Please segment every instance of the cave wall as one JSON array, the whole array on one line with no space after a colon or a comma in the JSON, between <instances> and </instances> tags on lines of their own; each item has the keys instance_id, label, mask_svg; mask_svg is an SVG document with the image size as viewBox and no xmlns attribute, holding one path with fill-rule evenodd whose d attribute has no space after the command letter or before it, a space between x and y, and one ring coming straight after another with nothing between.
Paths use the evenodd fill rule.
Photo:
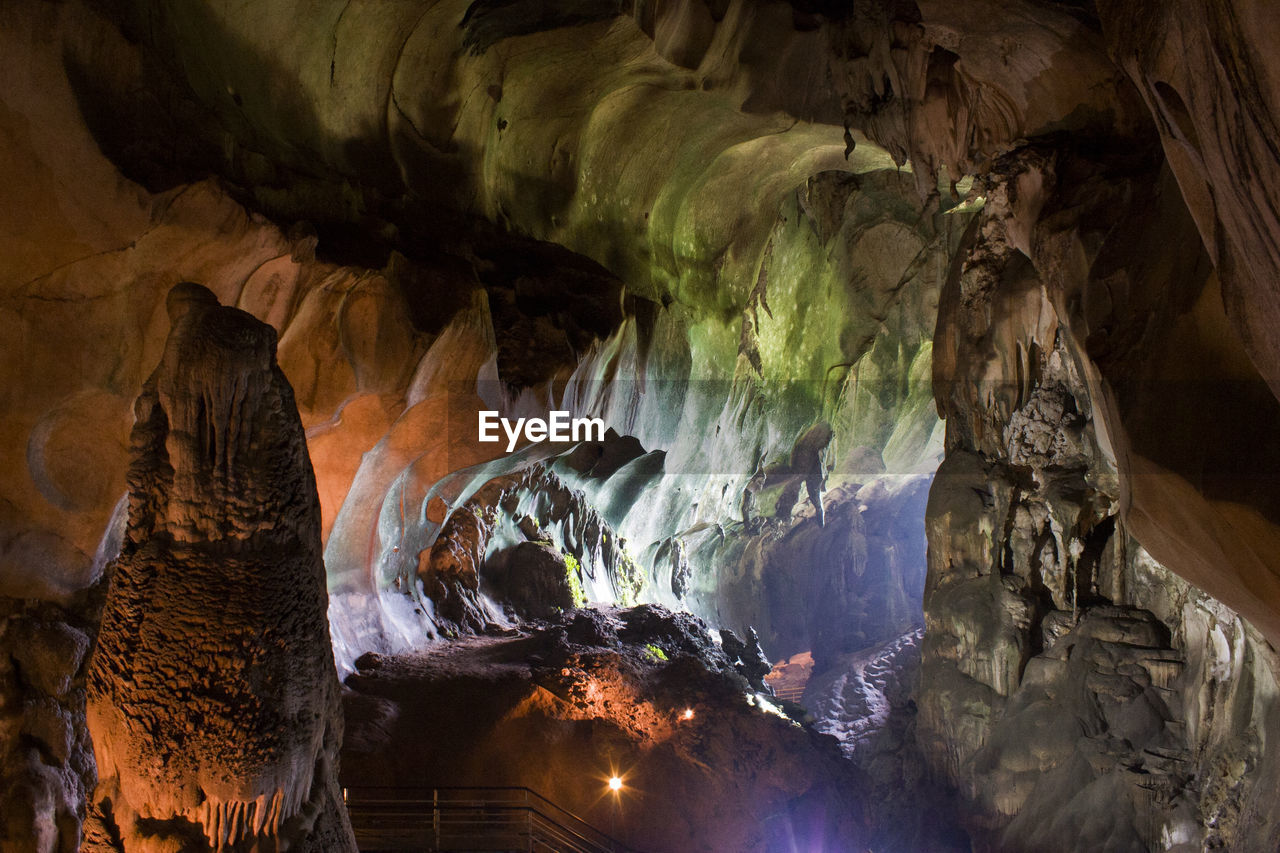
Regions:
<instances>
[{"instance_id":1,"label":"cave wall","mask_svg":"<svg viewBox=\"0 0 1280 853\"><path fill-rule=\"evenodd\" d=\"M1097 176L1151 150L1161 131L1133 77L1158 59L1146 44L1173 25L1159 15L1018 3L1007 12L985 3L896 5L862 2L839 14L806 16L780 4L729 4L706 20L695 4L557 16L521 6L464 10L438 4L420 19L401 8L378 15L345 14L337 2L308 18L308 26L333 36L314 39L294 29L290 16L211 3L181 17L143 3L123 15L185 96L179 101L205 117L204 144L225 143L218 168L241 179L267 208L285 212L309 195L278 186L299 172L316 177L326 214L335 220L371 218L397 234L421 194L439 208L469 213L540 239L550 239L603 263L639 295L658 301L674 298L700 315L723 312L733 325L750 300L771 218L744 219L733 201L746 192L770 212L804 175L832 168L862 172L911 159L920 192L932 193L935 176L987 171L1004 154L1032 140L1075 140L1093 149ZM1270 635L1268 604L1277 594L1269 489L1234 469L1210 483L1181 461L1191 449L1219 446L1210 420L1184 426L1185 443L1144 438L1131 413L1117 452L1128 515L1156 556L1246 613ZM1260 91L1241 107L1244 126L1264 129L1269 93L1265 66L1248 53L1216 84ZM1225 52L1224 43L1255 12L1247 5L1214 7L1203 36L1187 36L1192 50ZM1029 186L1011 239L1024 253L1080 251L1068 243L1046 248L1031 231L1045 196ZM1226 352L1212 362L1242 380L1241 399L1265 365L1238 308L1230 311L1255 368L1230 363ZM1266 133L1246 133L1221 146L1260 174ZM842 116L807 95L800 81L829 78ZM1238 267L1210 246L1229 303L1240 290ZM635 134L666 138L668 145L627 157L610 156ZM800 57L816 41L826 41L826 69ZM1142 392L1125 389L1118 397L1143 412ZM1210 529L1222 523L1242 532L1224 543ZM880 148L850 130L847 142L839 122L870 134ZM792 24L764 37L766 25L789 17ZM1192 178L1166 153L1184 188ZM351 186L363 174L369 190ZM516 122L525 113L547 120ZM1202 235L1207 213L1195 216Z\"/></svg>"},{"instance_id":2,"label":"cave wall","mask_svg":"<svg viewBox=\"0 0 1280 853\"><path fill-rule=\"evenodd\" d=\"M444 251L392 252L340 262L316 250L331 243L332 172L317 180L282 171L305 198L211 179L175 182L175 158L206 155L199 142L159 144L173 126L156 120L147 103L168 96L163 76L151 77L143 99L107 95L121 77L133 86L154 67L96 8L64 3L5 12L6 151L16 170L5 233L4 312L15 332L4 350L4 468L16 472L5 492L2 583L15 611L37 614L12 621L6 638L42 647L44 611L67 607L71 636L94 635L97 607L83 595L121 545L126 518L123 497L131 398L164 348L164 293L177 280L204 281L223 304L238 306L273 326L279 337L279 363L292 384L314 466L333 597L350 617L334 622L335 646L353 656L371 647L408 646L435 632L420 603L374 584L382 568L379 517L396 509L404 482L447 488L456 508L488 477L534 461L523 457L476 470L495 454L472 440L474 410L494 402L513 411L545 404L527 389L577 376L581 399L659 444L684 434L689 458L701 449L690 438L723 425L703 518L691 517L677 490L706 471L703 464L650 484L665 509L629 520L645 564L644 598L665 595L658 550L673 532L741 518L741 487L759 466L787 465L795 438L825 411L835 425L833 460L850 486L890 468L905 471L937 451L939 439L927 386L931 316L948 249L964 230L937 210L922 223L907 172L851 174L842 156L809 156L817 132L821 150L843 151L838 128L808 128L781 148L783 169L757 219L726 229L751 267L752 289L709 308L705 289L678 302L646 280L626 286L668 302L629 301L617 276L581 258L528 239L483 235ZM15 664L5 696L13 749L33 768L11 791L9 838L39 838L52 849L73 847L94 776L88 741L80 736L82 657L60 662L72 680L41 705L24 699L31 677ZM636 371L637 366L690 400L684 425L660 395L640 405L598 399L603 379ZM281 204L315 205L316 222L284 230L243 206L269 197ZM689 153L680 168L707 170L746 133L740 129ZM751 576L737 593L739 627L764 618L751 602L763 581ZM562 293L568 279L581 287L572 311L550 308L545 292ZM716 255L688 260L679 277L717 276ZM766 141L788 122L766 116L745 122ZM701 605L709 614L718 603L714 580L701 576ZM240 180L238 144L219 134L231 154L224 173ZM755 153L731 159L735 176L757 172ZM865 145L854 171L890 163ZM614 487L615 494L590 497L622 509L632 492ZM165 104L202 128L191 101ZM913 621L908 595L896 593L901 624ZM131 181L98 151L99 144L130 167ZM432 546L424 524L412 560ZM723 187L697 204L727 204ZM373 203L346 187L353 209ZM697 125L712 100L684 117ZM619 594L607 584L596 593L604 601ZM800 323L822 327L797 337ZM691 377L707 385L687 394ZM102 130L108 112L116 137ZM664 192L679 191L682 172Z\"/></svg>"},{"instance_id":3,"label":"cave wall","mask_svg":"<svg viewBox=\"0 0 1280 853\"><path fill-rule=\"evenodd\" d=\"M890 7L858 3L835 44L855 53L848 75L832 77L844 100L847 120L903 159L947 166L951 172L999 173L1002 158L1017 152L1061 152L1067 160L1027 171L1010 189L1009 244L1028 257L1051 285L1048 297L1098 372L1092 398L1105 413L1103 433L1117 460L1125 519L1156 558L1246 615L1269 637L1277 579L1272 517L1274 450L1263 424L1274 422L1274 395L1264 390L1272 372L1254 329L1271 298L1262 295L1244 312L1240 296L1254 278L1209 236L1207 195L1221 196L1223 211L1258 204L1270 177L1241 181L1243 175L1273 176L1275 159L1265 128L1275 87L1255 44L1269 25L1245 33L1243 23L1258 15L1250 3L1219 3L1177 21L1170 10L1104 5L1096 19L1088 9L1014 3L1007 14L982 3ZM1151 221L1168 208L1129 208L1133 174L1146 171L1146 192L1160 185L1158 168L1143 160L1166 160L1196 228L1190 232L1182 218L1161 234ZM1216 138L1211 170L1187 166L1187 146L1176 141L1155 90L1173 98L1179 89L1198 91L1196 110L1206 133L1195 144L1208 151ZM1261 212L1247 228L1214 230L1264 259L1274 251L1274 237L1260 234ZM1192 86L1167 66L1174 57L1195 56L1214 68L1214 82ZM1198 243L1215 269L1217 294L1206 294L1199 276L1181 276L1178 264L1200 264ZM1203 296L1205 310L1178 323L1166 314ZM1150 235L1145 245L1108 238L1109 227ZM1238 445L1235 435L1247 436L1248 456L1225 450ZM1186 54L1157 49L1185 38ZM1096 266L1090 261L1101 241L1107 245ZM1207 303L1214 299L1226 306L1225 316ZM1224 212L1223 222L1249 218ZM1210 172L1221 188L1207 190ZM1069 62L1072 72L1051 70Z\"/></svg>"},{"instance_id":4,"label":"cave wall","mask_svg":"<svg viewBox=\"0 0 1280 853\"><path fill-rule=\"evenodd\" d=\"M836 585L866 566L868 526L857 487L922 473L942 447L925 376L946 419L946 461L932 493L921 739L939 774L975 798L978 830L1020 845L1044 840L1012 814L1063 801L1127 803L1090 830L1089 843L1142 846L1166 831L1180 843L1263 844L1270 827L1255 798L1275 772L1266 746L1277 619L1274 353L1267 271L1275 264L1273 118L1276 86L1262 47L1274 28L1261 3L1222 1L1193 9L1038 3L857 3L842 11L763 4L675 4L546 15L530 4L326 5L302 15L209 2L180 15L163 3L51 4L4 10L3 154L12 166L5 213L3 317L16 332L3 350L0 467L14 473L1 504L0 586L9 597L75 606L117 545L121 523L129 402L164 343L163 292L191 278L276 327L315 466L340 648L403 648L435 630L421 601L395 591L395 578L413 578L441 529L484 483L542 461L529 450L508 461L468 438L476 409L537 412L557 393L667 453L661 473L636 468L608 484L573 483L641 553L647 597L678 603L664 560L694 560L687 604L724 622L758 622L782 652L814 642L805 605L760 606L790 579L790 547L846 562ZM803 503L779 527L747 531L744 492L774 507L798 437L817 420L829 421L833 530L818 526ZM74 825L76 786L89 785L83 742L64 760L54 732L32 756L55 772L78 761L64 802L43 812ZM1053 751L1027 759L1024 732L1063 727L1082 726L1088 769ZM1151 806L1120 764L1143 744L1166 752L1159 808ZM837 615L868 604L806 577L812 594ZM1101 696L1149 709L1122 720L1084 708ZM566 279L590 308L576 314L548 306ZM648 391L604 395L604 379L652 378ZM9 717L30 729L45 718L24 706ZM851 619L833 644L869 639ZM1195 786L1225 766L1220 795ZM1098 730L1139 726L1118 742ZM1043 714L1046 695L1071 710ZM1079 640L1085 662L1062 657Z\"/></svg>"},{"instance_id":5,"label":"cave wall","mask_svg":"<svg viewBox=\"0 0 1280 853\"><path fill-rule=\"evenodd\" d=\"M1250 41L1265 29L1229 34L1254 13L1246 4L1219 4L1182 15L1146 6L1104 4L1096 21L1084 9L1015 7L996 33L974 16L983 4L916 4L916 10L861 10L892 27L859 62L866 80L887 67L892 90L874 96L846 81L848 117L900 156L980 171L984 203L943 291L934 343L934 390L947 425L947 454L930 493L930 560L918 727L921 748L935 770L968 797L975 837L997 849L1270 849L1276 830L1260 811L1275 772L1267 733L1274 725L1273 607L1274 569L1269 567L1275 412L1265 352L1239 306L1253 275L1235 267L1228 241L1241 240L1263 259L1274 237L1231 227L1223 223L1260 188L1243 174L1275 175L1275 156L1262 154L1267 99L1275 92ZM1037 103L1059 111L1038 133L1023 95L1054 77L1027 75L1020 60L1047 66L1069 55L1083 71ZM1176 92L1209 89L1191 114ZM1202 78L1187 57L1202 59L1215 72ZM1071 87L1090 77L1098 84L1088 96ZM1227 609L1172 572L1240 609ZM1110 89L1105 110L1090 98ZM1099 78L1109 52L1119 62ZM1264 317L1269 296L1249 308Z\"/></svg>"},{"instance_id":6,"label":"cave wall","mask_svg":"<svg viewBox=\"0 0 1280 853\"><path fill-rule=\"evenodd\" d=\"M1112 444L1124 435L1097 403L1101 369L1070 333L1074 318L1056 289L1065 278L1057 255L1045 266L1010 247L1011 197L1030 169L1054 175L1069 165L1059 155L1032 152L1009 158L988 186L987 202L946 287L935 343L935 389L948 423L947 457L937 473L928 511L930 550L918 737L936 772L957 786L975 807L968 817L979 836L998 849L1267 849L1277 830L1266 814L1274 763L1269 751L1276 719L1274 650L1255 627L1157 562L1141 544L1125 505ZM1194 227L1168 172L1139 175L1108 213L1129 227L1106 229L1120 249L1101 241L1075 272L1112 283L1107 307L1120 314L1134 299L1103 275L1110 253L1154 244L1155 232L1166 252L1156 265L1129 264L1133 292L1142 293L1141 271L1214 294L1214 274L1194 240L1174 241L1184 255L1169 250L1169 236ZM1219 300L1198 298L1145 313L1144 322L1171 326L1170 337L1192 324L1219 328L1226 320ZM1058 228L1099 225L1098 197L1080 193L1085 208L1048 211L1036 227L1045 242L1068 239ZM1166 431L1186 422L1160 414ZM1203 365L1212 355L1186 352ZM1093 307L1095 324L1109 325ZM1123 314L1107 318L1122 329Z\"/></svg>"},{"instance_id":7,"label":"cave wall","mask_svg":"<svg viewBox=\"0 0 1280 853\"><path fill-rule=\"evenodd\" d=\"M787 464L793 439L818 418L836 425L830 464L852 484L878 474L927 471L939 441L926 384L933 298L964 219L946 215L955 200L918 210L913 176L866 140L850 149L831 102L811 104L793 81L814 77L814 29L783 28L781 60L752 44L762 31L793 15L787 6L733 6L721 15L701 58L648 31L674 32L668 24L643 17L497 24L496 12L437 6L421 17L404 8L370 15L333 9L309 17L308 27L333 28L332 51L271 12L242 13L213 3L182 16L144 6L117 9L124 24L109 75L82 74L112 48L79 46L68 61L81 107L98 138L135 178L154 186L209 167L230 178L241 198L283 219L305 213L326 243L335 229L368 233L414 257L364 278L376 290L387 280L386 313L332 295L343 286L303 284L274 317L297 327L282 336L282 363L296 378L317 461L332 587L354 624L334 626L342 646L386 640L385 650L432 627L379 589L407 576L445 520L427 506L438 497L449 512L504 465L443 479L494 454L468 440L466 421L484 403L513 411L549 394L537 383L565 380L583 408L601 408L618 427L667 452L664 478L648 485L640 511L611 519L638 550L654 548L674 532L737 521L751 475ZM569 359L528 377L509 348L497 256L514 251L510 238L486 234L483 222L494 222L524 238L550 239L597 260L626 283L628 297L661 304L595 328L599 347L572 340ZM184 116L189 150L164 151L120 130L99 105L124 100L134 127L166 132L170 115ZM621 159L611 153L650 124L674 144ZM722 597L711 568L714 552L694 569L708 616ZM420 357L417 370L348 369L331 355L337 349L351 361L371 357L405 365ZM395 315L415 313L455 318L437 339ZM635 375L648 383L598 397L601 380ZM750 603L762 589L759 569L749 569L737 599ZM721 617L736 624L765 617L743 602ZM485 80L486 97L459 99L454 86ZM610 292L603 270L586 276L591 293ZM515 281L517 312L527 310L527 275ZM445 209L481 236L442 222ZM360 331L325 328L336 323L368 322ZM601 501L627 504L615 484ZM146 80L147 100L123 97ZM533 386L533 393L509 397L512 383ZM756 204L748 213L738 203L745 190ZM295 42L290 51L275 51L276 38ZM716 445L694 440L714 429Z\"/></svg>"},{"instance_id":8,"label":"cave wall","mask_svg":"<svg viewBox=\"0 0 1280 853\"><path fill-rule=\"evenodd\" d=\"M1280 33L1273 11L1258 0L1234 0L1228 2L1133 5L1107 2L1098 4L1110 55L1128 75L1152 115L1164 151L1211 260L1220 273L1226 311L1256 369L1277 392L1277 345L1273 332L1277 303L1273 286L1280 258L1275 201L1277 188L1275 132L1280 96L1280 78L1267 50Z\"/></svg>"}]
</instances>

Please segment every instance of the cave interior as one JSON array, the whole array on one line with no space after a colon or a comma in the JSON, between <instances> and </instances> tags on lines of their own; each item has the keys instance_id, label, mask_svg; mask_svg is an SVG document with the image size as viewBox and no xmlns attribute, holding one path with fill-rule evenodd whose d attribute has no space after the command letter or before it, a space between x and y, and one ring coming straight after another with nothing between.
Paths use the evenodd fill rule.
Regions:
<instances>
[{"instance_id":1,"label":"cave interior","mask_svg":"<svg viewBox=\"0 0 1280 853\"><path fill-rule=\"evenodd\" d=\"M0 851L48 853L345 853L399 850L705 853L1121 853L1280 850L1280 38L1274 0L18 0L0 6L0 616Z\"/></svg>"}]
</instances>

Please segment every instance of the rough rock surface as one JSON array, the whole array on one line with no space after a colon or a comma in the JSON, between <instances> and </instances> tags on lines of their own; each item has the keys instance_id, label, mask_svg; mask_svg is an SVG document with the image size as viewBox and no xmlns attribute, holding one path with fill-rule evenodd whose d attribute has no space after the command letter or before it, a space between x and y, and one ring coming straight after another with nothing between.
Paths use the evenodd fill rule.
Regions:
<instances>
[{"instance_id":1,"label":"rough rock surface","mask_svg":"<svg viewBox=\"0 0 1280 853\"><path fill-rule=\"evenodd\" d=\"M213 292L186 282L173 287L167 300L172 327L160 364L138 398L129 479L129 522L120 555L106 570L110 585L88 677L87 716L99 773L85 849L122 851L274 848L321 851L355 850L335 777L343 724L328 628L318 498L292 391L275 360L275 331L241 310L220 306Z\"/></svg>"},{"instance_id":2,"label":"rough rock surface","mask_svg":"<svg viewBox=\"0 0 1280 853\"><path fill-rule=\"evenodd\" d=\"M430 546L421 550L414 578L398 578L400 587L419 581L424 596L430 600L435 627L452 634L481 632L502 620L494 605L510 607L521 619L547 619L588 602L587 588L632 604L648 583L619 537L579 489L572 489L547 463L533 463L516 472L498 476L484 483L464 502L449 510ZM578 444L569 458L570 467L590 456L595 467L601 467L599 443Z\"/></svg>"},{"instance_id":3,"label":"rough rock surface","mask_svg":"<svg viewBox=\"0 0 1280 853\"><path fill-rule=\"evenodd\" d=\"M523 542L492 555L485 563L485 581L500 600L511 605L517 614L526 619L549 619L585 603L580 594L577 601L568 578L570 572L576 573L576 569L567 565L565 556L557 547L537 542ZM574 581L580 590L581 581L575 577Z\"/></svg>"},{"instance_id":4,"label":"rough rock surface","mask_svg":"<svg viewBox=\"0 0 1280 853\"><path fill-rule=\"evenodd\" d=\"M12 229L4 308L21 330L5 373L14 406L0 413L6 469L20 472L10 501L0 506L5 528L3 583L42 595L62 595L86 583L92 553L123 489L130 397L164 343L163 291L175 281L193 278L278 329L281 366L294 384L316 471L336 609L351 618L334 623L340 647L373 648L389 634L422 634L415 614L398 623L376 617L385 583L415 575L426 541L407 543L382 527L388 513L455 472L492 458L495 449L472 441L475 409L528 405L507 393L557 391L572 371L580 389L604 376L678 380L639 407L617 392L618 410L649 423L662 443L729 423L733 408L759 396L750 441L723 432L723 470L747 479L756 456L785 458L792 442L813 420L818 396L832 398L835 443L868 445L876 457L892 433L928 432L934 419L925 384L933 299L944 265L932 262L960 232L960 217L919 216L910 184L869 144L851 161L840 156L840 127L797 125L755 110L794 94L782 81L808 79L816 53L778 76L756 56L743 84L759 91L748 113L722 125L741 100L733 59L711 54L717 79L699 91L687 66L662 64L680 28L648 19L578 22L609 33L607 56L632 65L583 94L610 103L602 113L588 100L575 106L553 181L509 186L493 197L511 230L561 240L598 261L467 218L363 194L375 184L334 175L373 166L392 183L431 180L430 205L451 205L481 185L466 175L481 144L435 140L459 155L423 155L416 104L438 55L431 34L465 35L405 5L387 16L315 16L315 24L340 28L343 48L323 61L345 93L321 112L389 108L391 125L341 117L324 132L379 138L321 145L345 164L335 172L327 155L276 171L258 143L315 127L302 104L270 134L248 130L263 104L296 92L287 52L271 50L270 72L226 96L244 114L222 126L166 63L146 49L151 33L122 2L88 8L73 1L5 17L6 71L18 84L7 94L10 161L50 181L15 183L29 223ZM666 517L634 520L652 539L631 538L636 562L658 540L670 570L644 592L670 587L673 604L715 581L677 533L737 515L741 495L714 479L696 500L671 480L660 499L634 502ZM633 119L717 127L715 139L689 134L676 158L654 154L652 168L627 166L610 152L635 136ZM548 67L505 67L503 116L474 101L486 119L456 129L487 140L488 117L508 123L510 141L535 125L505 115L526 93L541 103ZM567 57L588 42L553 21L475 43L486 55L456 56L467 74L487 76L510 37L551 38ZM638 237L620 222L640 221L614 199L602 212L595 203L630 185L648 202L651 237ZM745 31L766 35L791 15L781 7L741 11ZM766 202L745 217L737 205L739 180L759 177ZM775 407L775 390L799 376L812 383L799 400ZM717 376L710 392L686 393L695 365ZM279 229L231 199L289 220L307 220ZM569 182L578 173L572 217L560 213ZM775 31L811 47L819 35L786 28ZM183 183L213 170L239 183ZM657 68L672 85L631 85ZM897 370L915 370L910 390L898 397ZM141 183L124 181L97 144ZM611 484L615 507L637 495ZM557 142L538 134L513 152ZM370 72L371 44L390 51ZM896 429L909 397L912 429ZM377 78L385 72L405 78L388 90ZM550 212L563 224L547 232L541 217ZM461 6L437 9L442 19L466 12ZM398 179L383 169L390 161L404 165ZM239 38L215 25L203 35ZM836 116L833 102L808 112ZM69 333L85 321L93 335ZM469 391L496 388L484 401ZM901 455L915 457L915 435ZM281 42L305 36L287 28Z\"/></svg>"},{"instance_id":5,"label":"rough rock surface","mask_svg":"<svg viewBox=\"0 0 1280 853\"><path fill-rule=\"evenodd\" d=\"M450 513L416 571L431 602L437 625L453 632L480 633L495 620L490 607L477 593L484 592L497 604L512 606L519 617L544 619L589 601L630 603L670 591L674 603L717 615L723 624L762 632L761 639L772 655L813 649L823 665L835 656L881 643L922 622L919 603L924 583L925 541L921 524L930 476L874 477L865 485L847 479L822 497L824 517L808 506L793 514L790 506L724 529L710 528L667 538L638 558L591 500L593 482L616 488L610 478L627 463L647 458L638 441L611 433L604 443L582 443L568 457L551 465L539 464L489 481ZM703 565L715 567L714 585L690 594L689 548ZM790 470L779 478L782 492L794 485ZM564 478L576 476L587 488L572 488Z\"/></svg>"},{"instance_id":6,"label":"rough rock surface","mask_svg":"<svg viewBox=\"0 0 1280 853\"><path fill-rule=\"evenodd\" d=\"M1125 323L1186 335L1185 328L1225 323L1221 302L1211 298L1137 318L1130 315L1149 275L1188 289L1205 286L1206 268L1193 262L1181 267L1137 264L1121 279L1108 277L1110 252L1127 253L1148 238L1141 229L1124 230L1123 246L1098 243L1073 266L1062 262L1061 244L1082 238L1072 230L1098 227L1101 210L1087 197L1028 226L1027 185L1057 187L1054 171L1069 167L1066 155L1027 151L988 186L988 200L943 297L935 349L935 392L947 420L947 455L934 481L928 510L929 574L925 596L926 627L919 693L918 740L928 763L969 801L968 823L982 843L1009 850L1272 849L1279 828L1266 811L1275 775L1276 676L1280 659L1254 628L1226 607L1179 580L1148 554L1132 531L1150 532L1151 517L1175 509L1167 493L1135 464L1140 444L1164 454L1187 439L1176 434L1195 419L1163 422L1164 446L1149 444L1151 424L1130 405L1160 387L1118 375L1117 366L1147 364ZM1105 213L1123 222L1159 222L1165 233L1190 226L1179 197L1138 191ZM1231 344L1193 335L1182 338L1208 371ZM1108 281L1111 299L1079 305L1061 290L1096 300L1098 281ZM1030 257L1014 247L1016 233L1037 232ZM1118 384L1133 394L1128 405L1113 406ZM1082 327L1107 330L1082 339Z\"/></svg>"},{"instance_id":7,"label":"rough rock surface","mask_svg":"<svg viewBox=\"0 0 1280 853\"><path fill-rule=\"evenodd\" d=\"M869 483L847 482L825 494L823 518L811 511L797 513L794 518L765 517L726 532L708 531L683 535L690 548L700 550L703 561L716 567L715 586L690 597L700 610L715 613L725 624L738 627L756 626L771 657L782 657L811 649L820 669L842 654L876 645L922 623L919 602L924 582L925 540L919 525L930 482L929 476L874 478Z\"/></svg>"},{"instance_id":8,"label":"rough rock surface","mask_svg":"<svg viewBox=\"0 0 1280 853\"><path fill-rule=\"evenodd\" d=\"M78 601L65 608L48 602L0 599L0 748L5 749L0 758L0 849L44 853L70 853L79 849L81 823L96 780L95 766L84 715L84 665L87 660L93 627L77 614L94 608L91 601ZM93 599L101 590L90 590L81 597Z\"/></svg>"},{"instance_id":9,"label":"rough rock surface","mask_svg":"<svg viewBox=\"0 0 1280 853\"><path fill-rule=\"evenodd\" d=\"M1276 15L1267 0L1144 2L1013 0L609 4L562 13L538 3L261 4L62 0L0 9L0 151L7 197L0 218L5 347L0 352L0 593L70 605L102 565L94 556L125 484L130 399L164 346L164 292L190 278L275 326L309 437L344 624L339 645L358 653L394 629L407 644L424 632L401 595L379 623L386 579L448 576L472 596L476 549L431 557L439 502L469 495L435 486L492 456L465 439L479 407L521 409L545 392L606 381L619 429L656 424L644 447L687 445L709 458L696 496L629 459L596 496L601 514L635 505L648 589L802 647L813 639L785 600L778 623L753 617L767 566L774 591L794 592L787 546L768 559L710 561L748 518L751 473L787 462L795 438L819 418L833 425L840 464L877 457L896 472L925 457L932 406L923 381L935 361L938 408L947 416L948 461L932 495L932 565L919 731L936 771L973 796L980 831L1015 846L1046 843L1276 846L1258 791L1276 788L1270 704L1272 645L1280 635L1280 407L1276 404L1277 135ZM805 597L837 616L864 603L821 558L858 565L856 549L820 536L802 516L778 534L818 572ZM643 405L617 378L694 377L694 365L718 385L700 400L648 381ZM1040 750L1037 732L1082 729L1089 766L1065 766L1061 739ZM543 248L504 264L508 248L557 241L609 268L591 271ZM1048 835L1038 812L1097 815L1095 826ZM979 176L963 207L985 207L974 220L943 209L966 194L952 182L970 172ZM795 378L813 384L794 407L768 392ZM1163 780L1155 806L1125 768L1131 765ZM1154 565L1144 552L1240 612L1225 610ZM838 625L835 645L874 638L850 619ZM1186 779L1142 751L1169 745ZM91 634L89 613L56 619ZM522 399L510 385L546 383ZM1164 822L1126 825L1138 811Z\"/></svg>"},{"instance_id":10,"label":"rough rock surface","mask_svg":"<svg viewBox=\"0 0 1280 853\"><path fill-rule=\"evenodd\" d=\"M1103 0L1097 5L1110 53L1134 83L1152 115L1165 154L1206 248L1222 279L1224 306L1252 361L1276 395L1280 395L1280 342L1274 334L1280 303L1272 284L1280 273L1280 217L1274 201L1280 193L1280 155L1275 146L1280 103L1280 71L1268 48L1280 37L1280 23L1266 0L1216 0L1212 2L1130 3Z\"/></svg>"},{"instance_id":11,"label":"rough rock surface","mask_svg":"<svg viewBox=\"0 0 1280 853\"><path fill-rule=\"evenodd\" d=\"M970 272L957 305L940 304L939 336L956 323L995 322L1010 301L988 302L982 292L994 288L1035 307L1023 267L1030 263L1046 288L1045 297L1081 357L1097 423L1121 481L1114 490L1127 528L1163 564L1242 613L1275 643L1280 634L1272 601L1280 601L1280 576L1275 477L1280 461L1273 425L1277 422L1273 325L1275 295L1259 284L1278 257L1273 197L1280 161L1273 143L1277 91L1275 64L1256 46L1275 32L1275 23L1254 0L1225 0L1208 4L1102 3L1098 5L970 2L858 3L834 27L833 79L845 102L846 122L914 165L979 175L978 192L992 209L973 233L980 248L962 262ZM987 375L993 384L1027 385L1029 357L1004 349L1002 368ZM964 375L978 389L977 363L949 365L934 379L947 382ZM935 358L949 358L947 342L935 339ZM1024 402L988 399L979 408ZM1000 248L984 252L995 229Z\"/></svg>"},{"instance_id":12,"label":"rough rock surface","mask_svg":"<svg viewBox=\"0 0 1280 853\"><path fill-rule=\"evenodd\" d=\"M697 619L652 605L628 610L579 610L556 625L507 638L466 638L403 657L367 656L347 683L355 691L346 699L350 733L343 755L343 786L421 784L528 786L636 849L659 853L781 850L794 843L813 849L856 849L874 815L863 811L856 770L840 758L835 741L747 703L750 690ZM625 782L616 816L604 783L616 772Z\"/></svg>"},{"instance_id":13,"label":"rough rock surface","mask_svg":"<svg viewBox=\"0 0 1280 853\"><path fill-rule=\"evenodd\" d=\"M866 775L866 792L879 817L869 848L887 853L966 851L973 849L961 815L967 805L929 772L927 761L916 740L917 704L922 628L869 648L838 656L807 680L801 701L816 730L831 735L839 740L843 754Z\"/></svg>"}]
</instances>

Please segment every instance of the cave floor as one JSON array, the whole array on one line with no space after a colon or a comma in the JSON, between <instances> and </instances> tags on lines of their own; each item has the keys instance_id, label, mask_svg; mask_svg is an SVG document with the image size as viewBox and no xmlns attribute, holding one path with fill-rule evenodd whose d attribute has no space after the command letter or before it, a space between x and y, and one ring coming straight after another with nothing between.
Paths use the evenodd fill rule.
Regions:
<instances>
[{"instance_id":1,"label":"cave floor","mask_svg":"<svg viewBox=\"0 0 1280 853\"><path fill-rule=\"evenodd\" d=\"M833 739L768 710L718 647L691 616L642 607L624 611L577 611L559 624L528 626L501 636L467 637L399 656L365 655L345 684L346 731L340 781L354 799L391 791L399 801L429 799L437 789L478 788L528 789L635 851L770 851L783 848L797 832L808 833L820 847L865 836L864 779Z\"/></svg>"}]
</instances>

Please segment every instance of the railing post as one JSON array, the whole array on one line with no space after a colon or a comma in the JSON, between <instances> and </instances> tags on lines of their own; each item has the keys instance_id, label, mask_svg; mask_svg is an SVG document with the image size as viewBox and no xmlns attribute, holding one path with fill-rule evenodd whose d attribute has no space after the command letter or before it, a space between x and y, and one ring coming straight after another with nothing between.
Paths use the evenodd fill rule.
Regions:
<instances>
[{"instance_id":1,"label":"railing post","mask_svg":"<svg viewBox=\"0 0 1280 853\"><path fill-rule=\"evenodd\" d=\"M440 820L439 793L438 789L432 788L432 818L434 842L434 850L438 851L441 849L440 828Z\"/></svg>"}]
</instances>

